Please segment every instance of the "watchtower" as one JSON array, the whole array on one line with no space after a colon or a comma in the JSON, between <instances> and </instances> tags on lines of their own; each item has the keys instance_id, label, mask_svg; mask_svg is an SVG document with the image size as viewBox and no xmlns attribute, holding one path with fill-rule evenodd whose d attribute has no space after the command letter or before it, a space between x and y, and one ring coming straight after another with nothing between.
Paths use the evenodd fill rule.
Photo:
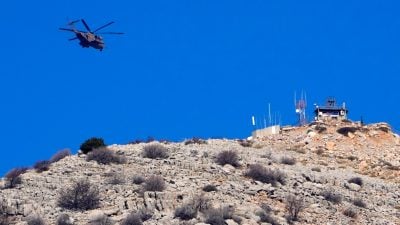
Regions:
<instances>
[{"instance_id":1,"label":"watchtower","mask_svg":"<svg viewBox=\"0 0 400 225\"><path fill-rule=\"evenodd\" d=\"M315 107L316 107L314 111L315 115L315 120L318 121L343 120L347 120L348 109L346 109L346 105L343 101L342 106L337 106L335 97L328 97L326 101L326 102L325 106L321 106L315 105Z\"/></svg>"}]
</instances>

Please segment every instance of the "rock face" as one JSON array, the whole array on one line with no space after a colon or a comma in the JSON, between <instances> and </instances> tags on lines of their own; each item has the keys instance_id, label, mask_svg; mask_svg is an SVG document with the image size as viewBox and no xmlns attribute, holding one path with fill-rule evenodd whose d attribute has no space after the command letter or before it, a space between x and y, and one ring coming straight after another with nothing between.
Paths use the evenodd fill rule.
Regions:
<instances>
[{"instance_id":1,"label":"rock face","mask_svg":"<svg viewBox=\"0 0 400 225\"><path fill-rule=\"evenodd\" d=\"M259 212L266 212L278 224L290 224L287 220L288 212L287 195L293 195L300 199L304 207L299 214L296 224L400 224L400 155L399 137L391 132L389 125L383 123L364 126L347 122L346 124L313 124L288 130L284 133L255 140L250 147L243 147L238 140L210 139L206 144L160 143L169 150L169 157L162 159L151 159L142 157L142 150L147 144L112 145L107 147L112 151L127 158L126 163L105 165L99 164L93 161L86 161L84 155L72 155L52 164L50 170L40 173L30 170L21 176L23 182L15 187L0 190L0 205L5 207L6 214L11 218L13 224L27 224L26 220L32 216L40 216L49 224L55 224L58 217L62 214L68 214L75 225L88 224L100 215L110 218L115 224L119 224L131 212L148 212L150 218L143 224L168 225L190 224L207 225L208 210L200 210L194 218L186 221L175 217L175 209L196 200L203 207L230 211L231 216L224 218L226 224L269 224ZM62 190L81 179L86 179L100 191L100 206L95 209L83 211L66 210L58 206L57 202ZM245 176L250 164L260 164L273 171L279 170L285 177L285 182L274 185L257 181ZM161 176L167 185L163 192L143 192L143 184L135 184L132 177L139 176L148 177L154 175ZM215 157L224 150L233 150L238 154L241 167L216 164ZM340 196L342 201L335 203L323 194L327 192ZM336 131L343 126L352 127L350 136L341 134ZM291 157L297 162L293 165L282 163L282 157ZM202 191L203 187L211 184L217 189L209 192ZM356 217L350 217L344 212L348 209L354 210ZM359 178L363 184L351 182L352 178ZM198 199L208 199L208 204Z\"/></svg>"}]
</instances>

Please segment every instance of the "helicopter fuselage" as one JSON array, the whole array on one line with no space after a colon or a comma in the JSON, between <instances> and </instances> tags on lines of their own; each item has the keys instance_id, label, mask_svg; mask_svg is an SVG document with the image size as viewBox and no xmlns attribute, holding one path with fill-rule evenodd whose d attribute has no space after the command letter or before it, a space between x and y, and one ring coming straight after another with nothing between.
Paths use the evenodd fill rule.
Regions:
<instances>
[{"instance_id":1,"label":"helicopter fuselage","mask_svg":"<svg viewBox=\"0 0 400 225\"><path fill-rule=\"evenodd\" d=\"M87 47L92 47L101 51L104 47L105 45L103 40L100 36L93 34L89 32L83 33L85 32L75 32L76 36L79 39L80 43L79 43L82 47L89 48Z\"/></svg>"}]
</instances>

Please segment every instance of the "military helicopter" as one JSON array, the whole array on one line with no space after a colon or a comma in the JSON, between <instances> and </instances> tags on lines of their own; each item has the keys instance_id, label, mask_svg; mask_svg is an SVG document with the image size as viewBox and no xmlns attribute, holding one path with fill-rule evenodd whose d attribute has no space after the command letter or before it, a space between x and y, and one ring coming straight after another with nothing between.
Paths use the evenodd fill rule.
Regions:
<instances>
[{"instance_id":1,"label":"military helicopter","mask_svg":"<svg viewBox=\"0 0 400 225\"><path fill-rule=\"evenodd\" d=\"M83 18L80 20L76 20L68 23L68 25L72 28L59 28L60 30L74 32L76 36L76 37L68 39L70 41L78 39L81 42L79 43L83 48L87 48L92 47L101 51L102 51L105 46L103 39L99 34L113 34L120 35L125 33L117 32L107 32L95 33L106 27L114 23L115 22L110 22L92 31ZM87 31L85 32L86 31L77 30L74 25L74 24L78 22L81 21L85 27Z\"/></svg>"}]
</instances>

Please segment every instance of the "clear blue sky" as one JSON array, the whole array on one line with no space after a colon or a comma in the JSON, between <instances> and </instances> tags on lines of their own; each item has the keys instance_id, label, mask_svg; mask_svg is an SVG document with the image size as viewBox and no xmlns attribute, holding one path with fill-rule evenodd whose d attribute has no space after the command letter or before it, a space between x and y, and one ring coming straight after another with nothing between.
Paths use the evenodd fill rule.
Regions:
<instances>
[{"instance_id":1,"label":"clear blue sky","mask_svg":"<svg viewBox=\"0 0 400 225\"><path fill-rule=\"evenodd\" d=\"M47 159L59 149L70 148L75 152L84 140L93 136L103 137L108 144L124 143L137 138L155 137L176 140L194 136L205 137L246 138L251 132L251 114L261 118L266 114L267 104L271 102L272 110L281 114L283 124L294 124L296 120L293 103L294 90L306 90L310 116L313 103L323 104L327 96L335 96L339 102L346 101L352 120L359 120L362 115L366 122L387 121L396 129L400 129L399 113L400 31L400 1L260 1L205 0L199 1L76 1L3 1L0 5L1 44L0 65L0 134L1 144L0 175L17 166L31 166L36 160ZM126 32L125 36L105 36L106 48L103 52L92 49L83 49L75 42L66 41L73 35L58 30L68 20L83 18L94 28L110 21L117 22L104 31Z\"/></svg>"}]
</instances>

